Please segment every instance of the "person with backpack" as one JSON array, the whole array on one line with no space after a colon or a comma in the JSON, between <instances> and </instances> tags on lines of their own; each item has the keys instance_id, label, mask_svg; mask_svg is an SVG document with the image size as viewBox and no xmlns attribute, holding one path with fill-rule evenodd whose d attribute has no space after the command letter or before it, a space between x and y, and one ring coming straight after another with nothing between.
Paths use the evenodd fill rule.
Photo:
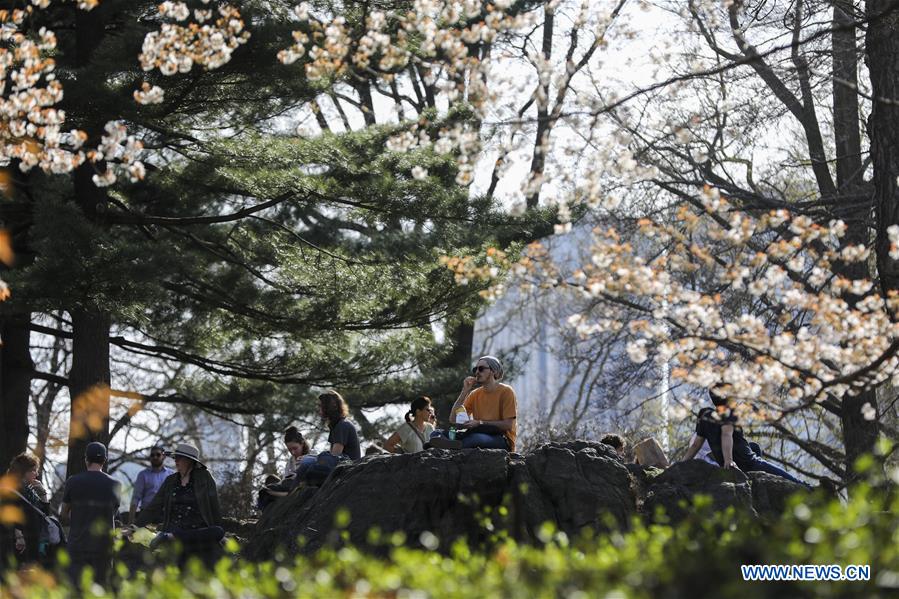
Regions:
<instances>
[{"instance_id":1,"label":"person with backpack","mask_svg":"<svg viewBox=\"0 0 899 599\"><path fill-rule=\"evenodd\" d=\"M411 402L410 410L405 416L405 421L387 440L384 447L389 453L415 453L423 451L423 446L429 442L431 435L435 430L434 425L430 422L431 416L434 412L430 398L426 396L421 396Z\"/></svg>"},{"instance_id":2,"label":"person with backpack","mask_svg":"<svg viewBox=\"0 0 899 599\"><path fill-rule=\"evenodd\" d=\"M46 555L46 542L42 543L42 538L46 538L45 528L49 509L45 490L38 479L39 462L36 458L26 453L22 453L11 459L7 474L19 482L15 495L15 503L24 517L23 521L15 525L13 530L15 555L20 564L34 563L40 561L42 554Z\"/></svg>"},{"instance_id":3,"label":"person with backpack","mask_svg":"<svg viewBox=\"0 0 899 599\"><path fill-rule=\"evenodd\" d=\"M94 581L105 586L108 580L112 559L114 520L120 504L120 483L104 472L103 468L107 461L107 450L105 445L99 442L90 442L85 449L85 462L87 470L71 477L66 481L62 501L61 519L71 522L67 546L70 560L70 573L76 584L80 584L83 569L89 567L93 570Z\"/></svg>"}]
</instances>

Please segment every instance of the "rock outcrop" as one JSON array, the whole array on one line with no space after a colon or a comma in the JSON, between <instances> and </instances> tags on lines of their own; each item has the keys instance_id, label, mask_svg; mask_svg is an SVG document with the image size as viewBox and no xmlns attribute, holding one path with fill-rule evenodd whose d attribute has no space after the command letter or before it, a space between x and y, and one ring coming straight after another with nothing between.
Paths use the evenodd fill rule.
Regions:
<instances>
[{"instance_id":1,"label":"rock outcrop","mask_svg":"<svg viewBox=\"0 0 899 599\"><path fill-rule=\"evenodd\" d=\"M612 527L625 527L637 512L651 516L659 506L672 518L683 517L684 507L695 494L709 495L717 508L733 505L751 512L771 515L783 509L786 495L802 487L766 474L726 471L700 461L675 464L664 471L624 465L610 447L595 443L581 441L544 445L525 456L498 450L430 450L415 454L369 456L357 462L340 464L321 487L301 487L266 510L243 553L254 559L269 559L280 547L287 552L311 552L327 544L345 541L377 552L385 547L376 540L401 531L409 543L445 550L461 537L471 544L480 544L501 530L522 542L539 540L546 521L571 536L588 529L602 531Z\"/></svg>"}]
</instances>

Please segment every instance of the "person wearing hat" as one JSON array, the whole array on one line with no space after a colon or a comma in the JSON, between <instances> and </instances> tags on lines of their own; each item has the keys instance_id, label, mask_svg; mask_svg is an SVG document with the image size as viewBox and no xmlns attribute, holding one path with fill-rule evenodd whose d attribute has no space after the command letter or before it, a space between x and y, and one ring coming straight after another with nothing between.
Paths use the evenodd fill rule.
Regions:
<instances>
[{"instance_id":1,"label":"person wearing hat","mask_svg":"<svg viewBox=\"0 0 899 599\"><path fill-rule=\"evenodd\" d=\"M137 515L136 523L141 527L154 522L160 525L160 532L151 544L151 549L177 540L179 549L179 560L183 565L192 555L200 558L211 567L220 552L220 542L224 535L216 483L201 459L198 448L189 444L178 444L175 450L169 454L174 458L176 471L164 480L159 490L150 504Z\"/></svg>"},{"instance_id":2,"label":"person wearing hat","mask_svg":"<svg viewBox=\"0 0 899 599\"><path fill-rule=\"evenodd\" d=\"M92 568L94 581L103 585L107 584L112 558L114 519L119 507L120 484L102 470L107 460L107 447L99 442L91 442L86 446L85 457L86 471L72 476L66 481L62 500L61 516L63 520L69 519L70 525L67 547L70 559L70 572L76 584L80 583L82 572L87 567Z\"/></svg>"},{"instance_id":3,"label":"person wearing hat","mask_svg":"<svg viewBox=\"0 0 899 599\"><path fill-rule=\"evenodd\" d=\"M129 522L133 524L138 508L142 509L150 504L166 478L175 472L164 465L165 455L164 448L158 444L152 447L149 454L150 466L141 471L135 480L130 505Z\"/></svg>"},{"instance_id":4,"label":"person wearing hat","mask_svg":"<svg viewBox=\"0 0 899 599\"><path fill-rule=\"evenodd\" d=\"M494 356L482 356L476 363L471 376L466 377L463 382L463 387L451 411L451 421L455 420L455 427L462 430L462 439L451 440L443 436L441 432L435 432L430 441L430 446L449 449L470 448L490 448L514 451L517 432L517 402L515 393L511 386L501 383L504 373L503 364ZM460 421L459 415L464 416Z\"/></svg>"}]
</instances>

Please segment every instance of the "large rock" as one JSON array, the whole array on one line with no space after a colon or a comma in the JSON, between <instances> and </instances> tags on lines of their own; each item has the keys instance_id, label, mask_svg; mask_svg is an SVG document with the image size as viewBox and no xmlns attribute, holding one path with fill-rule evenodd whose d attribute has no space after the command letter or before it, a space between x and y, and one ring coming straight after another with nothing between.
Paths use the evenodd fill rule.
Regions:
<instances>
[{"instance_id":1,"label":"large rock","mask_svg":"<svg viewBox=\"0 0 899 599\"><path fill-rule=\"evenodd\" d=\"M388 547L382 540L402 531L407 543L445 551L460 537L475 546L491 539L500 531L526 543L541 540L545 522L572 536L586 529L594 531L626 527L634 514L640 513L651 519L660 507L674 521L686 516L695 495L709 495L716 510L734 506L755 515L770 516L782 512L788 494L803 487L766 474L725 470L701 461L681 462L663 470L623 464L610 446L580 441L542 445L526 456L498 450L427 451L415 454L369 456L357 462L340 464L321 487L301 487L269 508L260 520L243 554L258 559L272 558L280 547L288 553L316 551L319 547L347 542L377 552Z\"/></svg>"},{"instance_id":2,"label":"large rock","mask_svg":"<svg viewBox=\"0 0 899 599\"><path fill-rule=\"evenodd\" d=\"M700 460L692 460L675 463L657 476L648 480L648 485L642 508L643 513L652 516L660 506L671 520L681 520L686 514L695 495L704 495L710 497L716 510L721 510L731 506L749 511L754 514L752 489L747 475L736 469L724 469Z\"/></svg>"},{"instance_id":3,"label":"large rock","mask_svg":"<svg viewBox=\"0 0 899 599\"><path fill-rule=\"evenodd\" d=\"M788 497L798 491L807 490L803 486L779 476L763 472L748 472L752 490L752 500L755 511L762 517L766 519L775 519L785 511Z\"/></svg>"},{"instance_id":4,"label":"large rock","mask_svg":"<svg viewBox=\"0 0 899 599\"><path fill-rule=\"evenodd\" d=\"M342 539L378 551L378 543L372 544L371 528L379 530L382 537L401 530L410 542L433 546L434 538L443 550L461 536L474 545L487 540L498 528L525 542L537 539L542 524L550 522L571 535L585 527L604 528L608 519L623 527L636 508L628 472L610 449L593 443L547 444L525 457L499 450L426 451L417 454L368 456L359 462L340 464L320 488L300 488L270 508L261 519L245 553L252 558L270 558L279 546L289 552L300 551L309 552ZM349 522L337 527L341 510L349 516Z\"/></svg>"}]
</instances>

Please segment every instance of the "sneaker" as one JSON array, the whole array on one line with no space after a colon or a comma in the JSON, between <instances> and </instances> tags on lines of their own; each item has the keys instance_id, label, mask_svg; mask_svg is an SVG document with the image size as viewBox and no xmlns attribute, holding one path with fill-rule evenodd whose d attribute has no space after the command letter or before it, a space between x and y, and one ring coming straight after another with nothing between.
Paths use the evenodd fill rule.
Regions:
<instances>
[{"instance_id":1,"label":"sneaker","mask_svg":"<svg viewBox=\"0 0 899 599\"><path fill-rule=\"evenodd\" d=\"M452 440L445 437L438 436L430 439L430 446L439 449L462 449L463 445L461 440Z\"/></svg>"}]
</instances>

